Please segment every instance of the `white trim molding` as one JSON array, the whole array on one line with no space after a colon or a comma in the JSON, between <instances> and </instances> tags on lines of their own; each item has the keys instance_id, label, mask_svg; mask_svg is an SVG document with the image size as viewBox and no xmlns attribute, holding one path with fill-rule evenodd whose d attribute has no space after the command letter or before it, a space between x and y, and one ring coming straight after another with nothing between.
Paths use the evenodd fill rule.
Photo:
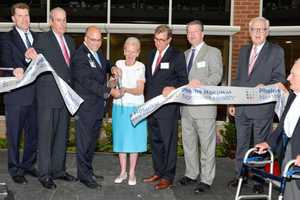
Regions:
<instances>
[{"instance_id":1,"label":"white trim molding","mask_svg":"<svg viewBox=\"0 0 300 200\"><path fill-rule=\"evenodd\" d=\"M270 36L300 36L300 26L271 26L270 29Z\"/></svg>"}]
</instances>

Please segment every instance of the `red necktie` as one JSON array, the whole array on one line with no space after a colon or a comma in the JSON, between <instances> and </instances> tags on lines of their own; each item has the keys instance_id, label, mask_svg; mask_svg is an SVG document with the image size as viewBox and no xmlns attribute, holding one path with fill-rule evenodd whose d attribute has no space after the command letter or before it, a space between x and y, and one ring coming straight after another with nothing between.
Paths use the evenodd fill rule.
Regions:
<instances>
[{"instance_id":1,"label":"red necktie","mask_svg":"<svg viewBox=\"0 0 300 200\"><path fill-rule=\"evenodd\" d=\"M61 48L64 58L67 64L70 65L70 57L68 53L67 48L64 41L63 36L58 37L60 38Z\"/></svg>"},{"instance_id":2,"label":"red necktie","mask_svg":"<svg viewBox=\"0 0 300 200\"><path fill-rule=\"evenodd\" d=\"M155 69L153 73L154 74L158 69L158 67L161 61L162 57L162 53L160 51L156 61Z\"/></svg>"},{"instance_id":3,"label":"red necktie","mask_svg":"<svg viewBox=\"0 0 300 200\"><path fill-rule=\"evenodd\" d=\"M252 71L256 60L258 56L257 49L258 48L254 46L252 49L249 61L248 70L248 75L250 75Z\"/></svg>"}]
</instances>

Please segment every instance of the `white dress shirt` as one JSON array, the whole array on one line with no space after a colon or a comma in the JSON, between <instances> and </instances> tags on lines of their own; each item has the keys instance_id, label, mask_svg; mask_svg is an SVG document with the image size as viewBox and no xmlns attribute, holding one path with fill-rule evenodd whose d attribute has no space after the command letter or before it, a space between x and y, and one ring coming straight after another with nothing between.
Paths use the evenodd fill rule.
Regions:
<instances>
[{"instance_id":1,"label":"white dress shirt","mask_svg":"<svg viewBox=\"0 0 300 200\"><path fill-rule=\"evenodd\" d=\"M154 74L156 67L157 60L159 55L159 51L157 49L152 65L152 74ZM165 53L169 47L169 45L162 51L161 58L162 59Z\"/></svg>"},{"instance_id":2,"label":"white dress shirt","mask_svg":"<svg viewBox=\"0 0 300 200\"><path fill-rule=\"evenodd\" d=\"M293 134L295 128L300 116L300 93L295 93L296 95L296 97L292 103L284 121L284 130L286 134L289 138L291 138Z\"/></svg>"}]
</instances>

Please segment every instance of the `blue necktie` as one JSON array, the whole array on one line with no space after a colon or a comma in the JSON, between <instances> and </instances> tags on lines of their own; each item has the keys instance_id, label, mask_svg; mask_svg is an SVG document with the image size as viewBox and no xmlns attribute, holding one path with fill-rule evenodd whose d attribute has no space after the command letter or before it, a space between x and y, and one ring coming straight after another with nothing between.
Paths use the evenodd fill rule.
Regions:
<instances>
[{"instance_id":1,"label":"blue necktie","mask_svg":"<svg viewBox=\"0 0 300 200\"><path fill-rule=\"evenodd\" d=\"M98 54L95 52L93 52L93 54L97 62L100 66L102 69L102 67Z\"/></svg>"},{"instance_id":2,"label":"blue necktie","mask_svg":"<svg viewBox=\"0 0 300 200\"><path fill-rule=\"evenodd\" d=\"M189 74L190 71L192 67L195 54L195 48L192 48L191 56L190 57L187 68L187 73Z\"/></svg>"},{"instance_id":3,"label":"blue necktie","mask_svg":"<svg viewBox=\"0 0 300 200\"><path fill-rule=\"evenodd\" d=\"M29 39L28 34L29 33L24 33L25 35L26 44L27 48L33 47L32 46Z\"/></svg>"}]
</instances>

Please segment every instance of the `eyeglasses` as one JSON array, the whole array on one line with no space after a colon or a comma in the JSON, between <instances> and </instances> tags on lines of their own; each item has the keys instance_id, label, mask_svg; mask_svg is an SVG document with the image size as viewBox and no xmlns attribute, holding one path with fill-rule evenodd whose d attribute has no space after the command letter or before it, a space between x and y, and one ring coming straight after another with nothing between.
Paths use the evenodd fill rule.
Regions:
<instances>
[{"instance_id":1,"label":"eyeglasses","mask_svg":"<svg viewBox=\"0 0 300 200\"><path fill-rule=\"evenodd\" d=\"M266 28L261 29L263 28L250 28L250 31L253 33L263 33L267 32L268 29Z\"/></svg>"},{"instance_id":2,"label":"eyeglasses","mask_svg":"<svg viewBox=\"0 0 300 200\"><path fill-rule=\"evenodd\" d=\"M156 37L154 37L154 41L159 42L165 42L170 38L165 39L161 39Z\"/></svg>"},{"instance_id":3,"label":"eyeglasses","mask_svg":"<svg viewBox=\"0 0 300 200\"><path fill-rule=\"evenodd\" d=\"M98 39L89 37L88 35L87 37L88 39L93 42L101 42L102 40L102 38Z\"/></svg>"}]
</instances>

